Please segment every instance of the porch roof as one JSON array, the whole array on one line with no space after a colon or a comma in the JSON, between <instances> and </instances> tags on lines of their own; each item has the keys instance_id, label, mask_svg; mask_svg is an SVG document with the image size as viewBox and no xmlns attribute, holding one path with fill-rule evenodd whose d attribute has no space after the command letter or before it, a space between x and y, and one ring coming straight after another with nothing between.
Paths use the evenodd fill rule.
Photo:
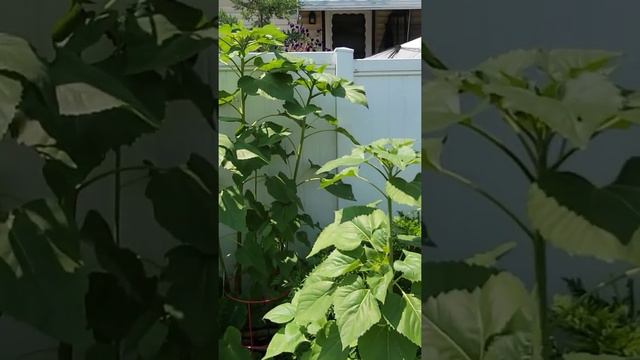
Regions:
<instances>
[{"instance_id":1,"label":"porch roof","mask_svg":"<svg viewBox=\"0 0 640 360\"><path fill-rule=\"evenodd\" d=\"M396 10L421 9L421 0L301 0L301 10L306 11L310 10L314 11L335 10Z\"/></svg>"}]
</instances>

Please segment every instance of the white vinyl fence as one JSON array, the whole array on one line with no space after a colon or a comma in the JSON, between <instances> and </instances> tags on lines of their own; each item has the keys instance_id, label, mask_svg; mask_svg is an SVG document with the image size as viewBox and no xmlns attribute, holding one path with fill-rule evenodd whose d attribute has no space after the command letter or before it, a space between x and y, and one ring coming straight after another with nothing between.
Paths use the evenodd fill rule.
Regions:
<instances>
[{"instance_id":1,"label":"white vinyl fence","mask_svg":"<svg viewBox=\"0 0 640 360\"><path fill-rule=\"evenodd\" d=\"M316 64L327 64L326 71L364 86L369 104L369 108L353 104L343 99L336 99L332 97L317 98L317 103L324 111L336 117L341 127L347 129L360 143L365 144L381 138L412 138L416 140L416 149L420 149L421 127L421 61L417 59L353 59L353 50L346 48L339 48L332 52L295 53L291 55L312 59ZM301 197L306 211L323 226L333 221L334 210L356 203L337 198L320 188L317 182L310 182L301 190ZM326 132L310 138L303 155L303 164L309 164L308 159L320 164L351 152L352 144L347 138L334 132ZM276 112L279 105L270 99L254 98L248 107L248 117L258 118L267 114ZM353 180L346 180L352 184L357 204L366 204L379 199L380 195L369 185ZM235 90L237 80L232 70L220 63L219 90ZM221 239L225 253L233 247L233 236L230 230L221 227ZM374 170L363 169L361 175L373 180L379 185L383 185ZM221 131L229 136L233 134L233 124L221 123ZM221 116L230 115L233 110L221 108ZM319 118L314 126L330 128ZM281 124L296 128L289 122L283 120ZM407 178L415 176L416 170L412 173L407 173ZM281 170L274 162L275 173ZM266 191L261 191L264 201ZM226 182L222 178L221 187Z\"/></svg>"}]
</instances>

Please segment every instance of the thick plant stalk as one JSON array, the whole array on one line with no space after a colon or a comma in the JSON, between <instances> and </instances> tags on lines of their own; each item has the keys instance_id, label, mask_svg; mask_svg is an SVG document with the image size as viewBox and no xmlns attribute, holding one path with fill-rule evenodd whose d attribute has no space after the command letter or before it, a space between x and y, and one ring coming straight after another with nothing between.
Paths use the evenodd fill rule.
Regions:
<instances>
[{"instance_id":1,"label":"thick plant stalk","mask_svg":"<svg viewBox=\"0 0 640 360\"><path fill-rule=\"evenodd\" d=\"M115 185L114 192L114 219L115 225L114 232L116 244L120 246L120 240L121 200L121 160L121 149L117 148L115 151L115 174L114 181Z\"/></svg>"},{"instance_id":2,"label":"thick plant stalk","mask_svg":"<svg viewBox=\"0 0 640 360\"><path fill-rule=\"evenodd\" d=\"M389 224L390 235L391 235L391 231L393 222L393 205L391 197L387 197L388 218ZM393 252L394 248L393 237L389 236L389 257L388 255L390 265L393 269L394 256Z\"/></svg>"},{"instance_id":3,"label":"thick plant stalk","mask_svg":"<svg viewBox=\"0 0 640 360\"><path fill-rule=\"evenodd\" d=\"M120 170L121 168L122 156L121 149L119 146L115 151L115 162L114 193L114 235L117 246L120 246L121 242L120 233L121 235L121 228L120 224L121 216L121 195L122 185L121 187L122 174ZM116 356L115 360L121 360L121 342L116 340L115 346L116 352Z\"/></svg>"},{"instance_id":4,"label":"thick plant stalk","mask_svg":"<svg viewBox=\"0 0 640 360\"><path fill-rule=\"evenodd\" d=\"M537 301L540 331L542 337L541 342L542 347L541 352L543 359L550 359L551 352L550 354L549 334L547 309L548 305L547 300L547 275L546 252L546 245L543 238L538 233L533 240L534 248L535 276L536 277Z\"/></svg>"}]
</instances>

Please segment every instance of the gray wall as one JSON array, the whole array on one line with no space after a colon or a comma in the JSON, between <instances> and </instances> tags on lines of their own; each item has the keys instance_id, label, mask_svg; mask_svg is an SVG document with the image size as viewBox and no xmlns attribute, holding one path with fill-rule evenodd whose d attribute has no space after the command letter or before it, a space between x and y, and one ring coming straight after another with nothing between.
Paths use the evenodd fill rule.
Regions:
<instances>
[{"instance_id":1,"label":"gray wall","mask_svg":"<svg viewBox=\"0 0 640 360\"><path fill-rule=\"evenodd\" d=\"M490 56L518 48L596 48L620 51L625 53L615 78L621 85L640 89L640 23L637 16L640 12L640 1L556 0L518 1L508 0L429 0L424 2L423 37L433 51L452 68L468 69ZM424 179L426 204L424 214L430 234L439 245L438 249L426 248L425 257L430 260L458 259L508 241L518 241L518 248L502 262L503 266L519 275L530 285L533 279L532 249L527 239L503 214L474 193L441 176L429 174ZM491 146L464 129L456 128L451 131L443 160L445 165L482 185L524 217L527 184L509 160ZM568 165L571 170L579 171L596 184L611 182L626 158L640 155L640 129L607 135L594 142L587 151L576 156ZM550 285L552 292L565 290L560 277L581 276L593 284L624 268L623 264L603 264L589 259L572 257L552 248L549 252ZM516 145L508 129L490 115L480 119L482 124L512 145Z\"/></svg>"},{"instance_id":2,"label":"gray wall","mask_svg":"<svg viewBox=\"0 0 640 360\"><path fill-rule=\"evenodd\" d=\"M162 166L169 166L184 162L193 151L207 156L214 163L215 155L215 136L198 113L186 104L175 104L169 110L165 124L158 134L141 138L134 146L123 150L123 165L139 164L141 160L148 159ZM28 149L17 146L9 141L0 142L0 207L7 208L26 201L50 195L41 174L41 160ZM143 256L162 263L165 250L176 242L162 229L155 224L150 205L144 195L144 182L136 182L123 192L122 232L123 242ZM11 33L28 39L42 56L51 56L50 31L56 19L65 11L68 1L31 0L0 1L0 32ZM55 347L55 342L39 334L28 326L16 322L5 316L0 318L0 359L12 360L27 352ZM98 208L108 220L112 218L113 181L107 179L85 193L80 200L81 209ZM213 49L201 63L201 74L217 87L216 74ZM204 0L183 0L204 9L209 14L215 14L218 1ZM51 351L30 356L24 360L53 359L55 355ZM111 169L114 161L109 157L96 173ZM135 174L130 180L141 174Z\"/></svg>"}]
</instances>

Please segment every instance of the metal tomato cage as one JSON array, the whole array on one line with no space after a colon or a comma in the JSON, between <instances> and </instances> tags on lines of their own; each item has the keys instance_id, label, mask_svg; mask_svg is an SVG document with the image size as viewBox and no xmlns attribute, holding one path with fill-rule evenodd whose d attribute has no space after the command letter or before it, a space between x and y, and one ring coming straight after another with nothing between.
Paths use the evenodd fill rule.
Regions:
<instances>
[{"instance_id":1,"label":"metal tomato cage","mask_svg":"<svg viewBox=\"0 0 640 360\"><path fill-rule=\"evenodd\" d=\"M243 344L244 347L253 352L266 352L268 344L264 345L255 345L255 339L253 325L253 321L252 316L253 312L252 310L254 306L263 306L271 304L280 300L287 296L290 293L287 291L274 298L270 299L254 300L249 300L237 298L226 292L224 296L231 300L245 305L247 309L247 320L249 335L249 344ZM275 334L275 331L269 331L268 335L270 336Z\"/></svg>"}]
</instances>

